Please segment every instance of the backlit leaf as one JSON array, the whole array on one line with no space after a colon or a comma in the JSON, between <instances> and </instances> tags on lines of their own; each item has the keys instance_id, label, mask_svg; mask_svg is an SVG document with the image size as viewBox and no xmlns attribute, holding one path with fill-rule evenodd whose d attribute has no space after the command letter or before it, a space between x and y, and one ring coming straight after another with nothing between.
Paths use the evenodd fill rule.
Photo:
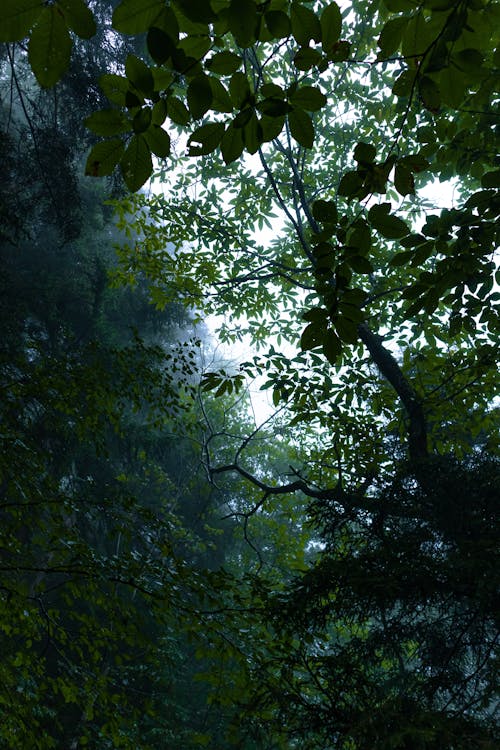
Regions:
<instances>
[{"instance_id":1,"label":"backlit leaf","mask_svg":"<svg viewBox=\"0 0 500 750\"><path fill-rule=\"evenodd\" d=\"M290 103L297 108L308 111L315 111L321 109L326 104L327 98L317 87L309 86L302 86L295 91L289 98Z\"/></svg>"},{"instance_id":2,"label":"backlit leaf","mask_svg":"<svg viewBox=\"0 0 500 750\"><path fill-rule=\"evenodd\" d=\"M409 229L405 222L396 216L390 214L390 203L383 203L378 205L374 205L370 210L368 214L368 219L374 228L379 231L382 236L388 239L397 239L409 234Z\"/></svg>"},{"instance_id":3,"label":"backlit leaf","mask_svg":"<svg viewBox=\"0 0 500 750\"><path fill-rule=\"evenodd\" d=\"M19 41L25 38L41 13L43 8L43 2L40 0L2 0L0 31L0 42L10 42Z\"/></svg>"},{"instance_id":4,"label":"backlit leaf","mask_svg":"<svg viewBox=\"0 0 500 750\"><path fill-rule=\"evenodd\" d=\"M271 10L266 12L264 18L266 26L273 38L285 38L291 33L291 24L288 15L282 11L275 11Z\"/></svg>"},{"instance_id":5,"label":"backlit leaf","mask_svg":"<svg viewBox=\"0 0 500 750\"><path fill-rule=\"evenodd\" d=\"M209 154L215 150L219 144L224 133L225 127L223 123L207 123L194 131L190 136L188 142L188 152L190 156L197 156Z\"/></svg>"},{"instance_id":6,"label":"backlit leaf","mask_svg":"<svg viewBox=\"0 0 500 750\"><path fill-rule=\"evenodd\" d=\"M211 71L218 74L230 75L238 70L242 63L242 58L236 54L227 50L225 50L216 54L206 62L206 67Z\"/></svg>"},{"instance_id":7,"label":"backlit leaf","mask_svg":"<svg viewBox=\"0 0 500 750\"><path fill-rule=\"evenodd\" d=\"M342 352L342 344L340 339L333 329L329 328L323 333L322 342L323 352L328 361L332 364L335 364Z\"/></svg>"},{"instance_id":8,"label":"backlit leaf","mask_svg":"<svg viewBox=\"0 0 500 750\"><path fill-rule=\"evenodd\" d=\"M321 28L320 21L314 11L298 2L292 2L291 11L291 24L293 36L300 45L304 46L308 46L310 41L313 40L318 42L321 41Z\"/></svg>"},{"instance_id":9,"label":"backlit leaf","mask_svg":"<svg viewBox=\"0 0 500 750\"><path fill-rule=\"evenodd\" d=\"M230 7L227 10L227 22L230 30L239 46L244 47L250 46L256 40L257 24L258 20L257 15L257 6L254 0L232 0Z\"/></svg>"},{"instance_id":10,"label":"backlit leaf","mask_svg":"<svg viewBox=\"0 0 500 750\"><path fill-rule=\"evenodd\" d=\"M152 174L153 167L150 150L143 135L134 135L131 139L121 159L120 164L124 180L128 188L133 192L139 190Z\"/></svg>"},{"instance_id":11,"label":"backlit leaf","mask_svg":"<svg viewBox=\"0 0 500 750\"><path fill-rule=\"evenodd\" d=\"M390 19L385 25L379 37L378 43L380 48L378 59L384 60L394 54L399 49L402 39L403 34L409 19L406 17L398 17Z\"/></svg>"},{"instance_id":12,"label":"backlit leaf","mask_svg":"<svg viewBox=\"0 0 500 750\"><path fill-rule=\"evenodd\" d=\"M202 75L192 79L187 90L187 98L189 109L194 119L200 119L210 108L213 98L212 88L208 76Z\"/></svg>"},{"instance_id":13,"label":"backlit leaf","mask_svg":"<svg viewBox=\"0 0 500 750\"><path fill-rule=\"evenodd\" d=\"M169 135L164 129L157 125L153 125L144 133L144 137L149 148L158 158L166 158L170 153L171 140Z\"/></svg>"},{"instance_id":14,"label":"backlit leaf","mask_svg":"<svg viewBox=\"0 0 500 750\"><path fill-rule=\"evenodd\" d=\"M58 6L63 9L66 22L70 29L76 33L80 37L86 39L91 38L96 32L96 25L93 14L84 1L85 0L58 0Z\"/></svg>"},{"instance_id":15,"label":"backlit leaf","mask_svg":"<svg viewBox=\"0 0 500 750\"><path fill-rule=\"evenodd\" d=\"M128 34L136 34L144 32L154 25L163 10L164 6L163 0L123 0L115 9L113 13L112 20L113 27L118 31Z\"/></svg>"},{"instance_id":16,"label":"backlit leaf","mask_svg":"<svg viewBox=\"0 0 500 750\"><path fill-rule=\"evenodd\" d=\"M223 135L220 145L221 152L226 165L234 161L240 157L244 149L243 132L241 128L235 128L231 123Z\"/></svg>"},{"instance_id":17,"label":"backlit leaf","mask_svg":"<svg viewBox=\"0 0 500 750\"><path fill-rule=\"evenodd\" d=\"M291 134L295 141L305 148L312 148L314 141L314 127L310 116L304 111L300 109L294 109L288 114L288 118Z\"/></svg>"},{"instance_id":18,"label":"backlit leaf","mask_svg":"<svg viewBox=\"0 0 500 750\"><path fill-rule=\"evenodd\" d=\"M113 109L108 109L95 112L85 119L85 126L95 133L102 136L108 136L127 131L131 129L131 123L124 113L119 110Z\"/></svg>"},{"instance_id":19,"label":"backlit leaf","mask_svg":"<svg viewBox=\"0 0 500 750\"><path fill-rule=\"evenodd\" d=\"M88 176L98 177L110 175L120 160L124 152L124 145L121 139L113 139L108 141L100 142L93 147L87 159L85 173Z\"/></svg>"},{"instance_id":20,"label":"backlit leaf","mask_svg":"<svg viewBox=\"0 0 500 750\"><path fill-rule=\"evenodd\" d=\"M320 18L321 34L322 48L327 54L332 51L334 46L338 41L340 37L342 25L342 19L340 9L336 2L331 2L322 12Z\"/></svg>"},{"instance_id":21,"label":"backlit leaf","mask_svg":"<svg viewBox=\"0 0 500 750\"><path fill-rule=\"evenodd\" d=\"M64 19L55 6L48 6L43 9L32 32L28 48L28 58L32 69L41 87L51 87L60 79L69 66L72 43Z\"/></svg>"}]
</instances>

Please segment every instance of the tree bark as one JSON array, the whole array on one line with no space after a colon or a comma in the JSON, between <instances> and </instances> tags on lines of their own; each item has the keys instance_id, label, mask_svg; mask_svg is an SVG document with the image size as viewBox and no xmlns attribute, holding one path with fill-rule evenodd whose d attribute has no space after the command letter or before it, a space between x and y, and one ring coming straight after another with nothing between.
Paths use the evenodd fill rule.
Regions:
<instances>
[{"instance_id":1,"label":"tree bark","mask_svg":"<svg viewBox=\"0 0 500 750\"><path fill-rule=\"evenodd\" d=\"M370 353L372 359L381 373L393 387L400 399L408 416L409 424L408 432L409 456L412 461L418 461L428 456L426 421L422 405L416 393L404 375L394 356L382 345L382 339L371 331L365 323L361 323L357 328L361 339Z\"/></svg>"}]
</instances>

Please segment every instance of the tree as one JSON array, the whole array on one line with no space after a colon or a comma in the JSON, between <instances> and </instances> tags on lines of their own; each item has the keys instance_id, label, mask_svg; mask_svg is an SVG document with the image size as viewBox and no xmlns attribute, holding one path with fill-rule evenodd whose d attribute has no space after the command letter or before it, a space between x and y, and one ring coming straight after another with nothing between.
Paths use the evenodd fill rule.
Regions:
<instances>
[{"instance_id":1,"label":"tree","mask_svg":"<svg viewBox=\"0 0 500 750\"><path fill-rule=\"evenodd\" d=\"M336 2L174 2L123 0L113 12L113 27L118 34L146 34L144 54L129 54L123 71L104 73L100 84L114 107L91 114L86 123L96 134L108 138L92 147L86 165L87 175L108 176L118 164L128 189L136 192L153 173L153 156L166 160L155 173L162 181L162 195L133 195L117 206L122 219L140 239L123 255L118 277L125 282L140 271L150 278L156 304L166 303L175 288L197 310L231 314L234 325L221 332L230 340L248 332L258 345L275 335L277 343L234 374L208 373L203 384L221 394L239 386L243 375L263 374L276 402L290 405L287 429L307 431L302 465L291 468L291 482L267 478L244 462L249 440L225 464L206 459L212 477L239 475L260 492L253 516L272 499L300 491L309 500L326 548L312 568L283 599L299 612L294 625L300 644L294 649L293 633L252 653L259 700L245 702L261 742L262 704L282 724L290 706L300 707L291 734L304 735L312 747L415 747L493 746L491 656L498 624L491 613L490 578L475 594L449 575L449 565L475 571L492 556L495 544L464 541L463 526L450 524L446 497L453 487L458 509L467 506L459 488L480 487L467 522L481 538L492 523L488 493L497 475L493 427L497 322L493 256L498 240L498 185L496 96L498 4L479 0L395 0L351 4L343 14ZM21 13L9 2L3 14L6 40L18 41L31 32L29 61L42 86L51 84L69 63L69 28L85 37L91 19L80 2L45 4L32 0ZM456 197L452 207L434 212L417 194L432 178L454 182ZM402 582L421 553L432 570L432 596L415 573L405 599ZM310 649L302 646L311 620L328 638L323 653L312 631ZM186 132L189 163L171 147L173 133ZM330 686L350 674L352 678L344 706ZM300 341L300 353L290 357L275 350L281 340ZM56 59L44 29L50 27L57 45L64 39L65 57ZM409 601L430 619L427 630L406 611ZM347 592L347 609L324 605ZM343 570L343 588L332 590L330 580ZM445 629L439 616L446 600L450 619ZM87 20L84 28L74 22L77 7ZM387 575L395 588L377 594ZM366 703L359 707L361 687L366 687ZM442 643L450 658L442 664ZM258 234L266 225L274 236ZM412 720L397 726L411 710Z\"/></svg>"}]
</instances>

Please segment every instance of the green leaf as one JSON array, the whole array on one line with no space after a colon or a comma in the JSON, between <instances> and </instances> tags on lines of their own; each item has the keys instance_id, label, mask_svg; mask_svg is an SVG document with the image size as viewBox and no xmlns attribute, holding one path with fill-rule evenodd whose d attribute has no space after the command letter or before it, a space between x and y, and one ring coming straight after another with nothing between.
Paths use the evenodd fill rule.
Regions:
<instances>
[{"instance_id":1,"label":"green leaf","mask_svg":"<svg viewBox=\"0 0 500 750\"><path fill-rule=\"evenodd\" d=\"M134 135L131 139L121 159L120 164L124 180L128 188L133 192L139 190L152 174L153 168L150 150L143 135Z\"/></svg>"},{"instance_id":2,"label":"green leaf","mask_svg":"<svg viewBox=\"0 0 500 750\"><path fill-rule=\"evenodd\" d=\"M125 68L126 76L136 89L146 96L148 96L152 94L154 90L154 81L152 72L148 65L142 60L133 54L129 54L126 59Z\"/></svg>"},{"instance_id":3,"label":"green leaf","mask_svg":"<svg viewBox=\"0 0 500 750\"><path fill-rule=\"evenodd\" d=\"M424 76L418 79L419 92L425 107L432 112L437 112L441 105L441 95L438 87L434 80L427 76Z\"/></svg>"},{"instance_id":4,"label":"green leaf","mask_svg":"<svg viewBox=\"0 0 500 750\"><path fill-rule=\"evenodd\" d=\"M167 99L167 113L169 118L175 123L182 126L187 125L190 121L191 117L189 111L181 100L174 96L172 96Z\"/></svg>"},{"instance_id":5,"label":"green leaf","mask_svg":"<svg viewBox=\"0 0 500 750\"><path fill-rule=\"evenodd\" d=\"M373 164L376 154L376 148L371 144L360 142L356 146L354 152L354 158L358 163L365 164Z\"/></svg>"},{"instance_id":6,"label":"green leaf","mask_svg":"<svg viewBox=\"0 0 500 750\"><path fill-rule=\"evenodd\" d=\"M164 129L157 125L153 125L143 134L150 151L160 158L165 158L170 154L171 142L170 136L168 134Z\"/></svg>"},{"instance_id":7,"label":"green leaf","mask_svg":"<svg viewBox=\"0 0 500 750\"><path fill-rule=\"evenodd\" d=\"M212 98L211 109L218 112L228 113L233 111L233 104L228 92L223 85L217 78L210 76L209 81L212 92Z\"/></svg>"},{"instance_id":8,"label":"green leaf","mask_svg":"<svg viewBox=\"0 0 500 750\"><path fill-rule=\"evenodd\" d=\"M211 71L218 74L226 75L230 75L238 70L242 63L242 59L238 54L225 50L216 54L205 63L205 66Z\"/></svg>"},{"instance_id":9,"label":"green leaf","mask_svg":"<svg viewBox=\"0 0 500 750\"><path fill-rule=\"evenodd\" d=\"M129 89L129 82L126 77L113 74L103 74L99 79L99 84L106 97L112 102L120 106L125 106L126 95Z\"/></svg>"},{"instance_id":10,"label":"green leaf","mask_svg":"<svg viewBox=\"0 0 500 750\"><path fill-rule=\"evenodd\" d=\"M408 234L409 230L405 222L397 217L390 214L390 203L383 203L378 205L374 205L370 210L368 214L368 219L376 230L384 237L388 239L398 239Z\"/></svg>"},{"instance_id":11,"label":"green leaf","mask_svg":"<svg viewBox=\"0 0 500 750\"><path fill-rule=\"evenodd\" d=\"M227 15L226 17L229 29L239 46L244 48L250 46L256 39L256 35L258 23L257 6L254 0L232 0L230 7L226 10Z\"/></svg>"},{"instance_id":12,"label":"green leaf","mask_svg":"<svg viewBox=\"0 0 500 750\"><path fill-rule=\"evenodd\" d=\"M457 67L465 72L475 74L482 66L484 60L484 56L479 49L472 48L468 48L458 52L452 56L451 61Z\"/></svg>"},{"instance_id":13,"label":"green leaf","mask_svg":"<svg viewBox=\"0 0 500 750\"><path fill-rule=\"evenodd\" d=\"M120 160L124 152L124 145L121 139L112 139L112 140L101 142L95 145L91 150L86 162L85 175L94 177L110 175Z\"/></svg>"},{"instance_id":14,"label":"green leaf","mask_svg":"<svg viewBox=\"0 0 500 750\"><path fill-rule=\"evenodd\" d=\"M404 251L395 255L390 259L389 264L390 267L395 267L407 265L410 260L412 259L414 252L410 250L408 251Z\"/></svg>"},{"instance_id":15,"label":"green leaf","mask_svg":"<svg viewBox=\"0 0 500 750\"><path fill-rule=\"evenodd\" d=\"M202 60L210 49L212 44L211 38L207 35L200 35L194 36L185 36L178 44L178 49L184 51L187 57L191 57L195 60Z\"/></svg>"},{"instance_id":16,"label":"green leaf","mask_svg":"<svg viewBox=\"0 0 500 750\"><path fill-rule=\"evenodd\" d=\"M334 47L338 42L340 37L342 26L342 19L340 9L336 2L331 2L322 12L320 18L321 33L322 49L328 54L333 51Z\"/></svg>"},{"instance_id":17,"label":"green leaf","mask_svg":"<svg viewBox=\"0 0 500 750\"><path fill-rule=\"evenodd\" d=\"M336 364L337 361L342 352L342 344L340 339L332 328L328 328L324 333L322 337L322 346L324 355L331 364Z\"/></svg>"},{"instance_id":18,"label":"green leaf","mask_svg":"<svg viewBox=\"0 0 500 750\"><path fill-rule=\"evenodd\" d=\"M127 34L137 34L148 31L155 23L161 14L164 8L163 0L124 0L115 8L112 18L112 26L118 31Z\"/></svg>"},{"instance_id":19,"label":"green leaf","mask_svg":"<svg viewBox=\"0 0 500 750\"><path fill-rule=\"evenodd\" d=\"M302 110L298 109L293 109L288 115L288 120L291 134L295 141L305 148L312 148L314 141L314 127L310 116Z\"/></svg>"},{"instance_id":20,"label":"green leaf","mask_svg":"<svg viewBox=\"0 0 500 750\"><path fill-rule=\"evenodd\" d=\"M316 111L324 107L327 101L326 97L317 87L309 86L302 86L295 91L289 98L290 104L300 109L308 111Z\"/></svg>"},{"instance_id":21,"label":"green leaf","mask_svg":"<svg viewBox=\"0 0 500 750\"><path fill-rule=\"evenodd\" d=\"M252 154L257 152L263 141L263 136L262 127L254 111L252 111L249 120L243 127L243 138L247 151Z\"/></svg>"},{"instance_id":22,"label":"green leaf","mask_svg":"<svg viewBox=\"0 0 500 750\"><path fill-rule=\"evenodd\" d=\"M226 130L221 140L220 147L223 158L226 164L229 164L239 158L244 149L243 132L241 128L235 128L232 123L231 123Z\"/></svg>"},{"instance_id":23,"label":"green leaf","mask_svg":"<svg viewBox=\"0 0 500 750\"><path fill-rule=\"evenodd\" d=\"M271 97L260 101L257 106L258 110L270 117L280 117L287 114L292 109L288 102L281 98Z\"/></svg>"},{"instance_id":24,"label":"green leaf","mask_svg":"<svg viewBox=\"0 0 500 750\"><path fill-rule=\"evenodd\" d=\"M310 350L322 344L325 338L326 330L325 326L316 322L312 322L304 330L301 336L300 345L302 350L305 351Z\"/></svg>"},{"instance_id":25,"label":"green leaf","mask_svg":"<svg viewBox=\"0 0 500 750\"><path fill-rule=\"evenodd\" d=\"M131 123L124 113L115 109L105 109L93 113L88 117L84 121L87 128L88 128L98 135L105 136L115 135L119 133L126 132L131 129Z\"/></svg>"},{"instance_id":26,"label":"green leaf","mask_svg":"<svg viewBox=\"0 0 500 750\"><path fill-rule=\"evenodd\" d=\"M251 94L249 83L246 75L241 72L235 72L231 77L229 88L231 98L236 107L241 109L247 102Z\"/></svg>"},{"instance_id":27,"label":"green leaf","mask_svg":"<svg viewBox=\"0 0 500 750\"><path fill-rule=\"evenodd\" d=\"M26 37L44 8L44 3L40 0L2 0L2 5L0 13L0 42L11 42L20 41Z\"/></svg>"},{"instance_id":28,"label":"green leaf","mask_svg":"<svg viewBox=\"0 0 500 750\"><path fill-rule=\"evenodd\" d=\"M415 186L413 174L404 164L398 163L395 168L394 182L396 189L400 195L405 196L411 194L411 195L415 194Z\"/></svg>"},{"instance_id":29,"label":"green leaf","mask_svg":"<svg viewBox=\"0 0 500 750\"><path fill-rule=\"evenodd\" d=\"M96 32L96 25L93 14L84 1L85 0L58 0L58 6L63 9L67 24L79 37L86 39L91 38Z\"/></svg>"},{"instance_id":30,"label":"green leaf","mask_svg":"<svg viewBox=\"0 0 500 750\"><path fill-rule=\"evenodd\" d=\"M266 26L273 38L286 38L291 33L291 24L288 15L282 11L277 10L277 11L270 10L265 13L264 18Z\"/></svg>"},{"instance_id":31,"label":"green leaf","mask_svg":"<svg viewBox=\"0 0 500 750\"><path fill-rule=\"evenodd\" d=\"M321 42L321 28L320 21L314 11L297 2L292 2L291 9L291 23L292 33L297 42L302 46L308 47L310 40Z\"/></svg>"},{"instance_id":32,"label":"green leaf","mask_svg":"<svg viewBox=\"0 0 500 750\"><path fill-rule=\"evenodd\" d=\"M415 84L417 72L409 69L404 71L403 71L393 84L392 91L396 96L409 96L412 91Z\"/></svg>"},{"instance_id":33,"label":"green leaf","mask_svg":"<svg viewBox=\"0 0 500 750\"><path fill-rule=\"evenodd\" d=\"M263 115L260 121L262 129L262 137L265 142L271 141L277 137L281 132L285 123L285 116L276 116L270 117Z\"/></svg>"},{"instance_id":34,"label":"green leaf","mask_svg":"<svg viewBox=\"0 0 500 750\"><path fill-rule=\"evenodd\" d=\"M385 24L379 37L378 43L380 48L378 59L383 60L394 54L399 48L401 44L403 34L409 21L408 17L397 17L391 19Z\"/></svg>"},{"instance_id":35,"label":"green leaf","mask_svg":"<svg viewBox=\"0 0 500 750\"><path fill-rule=\"evenodd\" d=\"M208 0L176 0L183 14L192 22L206 24L213 22L216 18Z\"/></svg>"},{"instance_id":36,"label":"green leaf","mask_svg":"<svg viewBox=\"0 0 500 750\"><path fill-rule=\"evenodd\" d=\"M448 66L439 73L439 87L436 86L438 95L437 99L443 103L455 109L459 108L463 101L467 90L467 83L462 73L451 66ZM421 92L422 97L428 108L434 110L439 109L439 104L431 106Z\"/></svg>"},{"instance_id":37,"label":"green leaf","mask_svg":"<svg viewBox=\"0 0 500 750\"><path fill-rule=\"evenodd\" d=\"M208 123L196 129L190 136L188 142L188 150L189 156L197 156L209 154L215 150L220 143L224 133L225 127L223 123Z\"/></svg>"},{"instance_id":38,"label":"green leaf","mask_svg":"<svg viewBox=\"0 0 500 750\"><path fill-rule=\"evenodd\" d=\"M357 273L364 274L371 274L374 270L372 265L369 260L365 257L360 255L349 255L346 259L347 264Z\"/></svg>"},{"instance_id":39,"label":"green leaf","mask_svg":"<svg viewBox=\"0 0 500 750\"><path fill-rule=\"evenodd\" d=\"M190 112L194 119L200 119L210 108L213 99L213 95L209 77L205 75L201 75L192 79L187 90L187 100Z\"/></svg>"},{"instance_id":40,"label":"green leaf","mask_svg":"<svg viewBox=\"0 0 500 750\"><path fill-rule=\"evenodd\" d=\"M147 45L148 51L155 63L161 65L167 61L172 55L176 48L176 42L162 29L156 27L152 27L148 30L147 39Z\"/></svg>"},{"instance_id":41,"label":"green leaf","mask_svg":"<svg viewBox=\"0 0 500 750\"><path fill-rule=\"evenodd\" d=\"M337 205L332 201L320 200L315 201L312 205L312 212L315 219L323 223L336 223L338 218Z\"/></svg>"},{"instance_id":42,"label":"green leaf","mask_svg":"<svg viewBox=\"0 0 500 750\"><path fill-rule=\"evenodd\" d=\"M318 51L308 47L301 47L295 55L294 58L294 65L300 70L309 70L320 62L322 58L321 54Z\"/></svg>"},{"instance_id":43,"label":"green leaf","mask_svg":"<svg viewBox=\"0 0 500 750\"><path fill-rule=\"evenodd\" d=\"M135 133L142 133L148 129L151 124L152 118L152 112L151 107L147 106L140 109L135 115L133 119L133 129Z\"/></svg>"},{"instance_id":44,"label":"green leaf","mask_svg":"<svg viewBox=\"0 0 500 750\"><path fill-rule=\"evenodd\" d=\"M302 315L302 319L309 322L314 322L318 323L322 325L322 327L326 327L328 323L328 311L324 308L315 307L308 310Z\"/></svg>"},{"instance_id":45,"label":"green leaf","mask_svg":"<svg viewBox=\"0 0 500 750\"><path fill-rule=\"evenodd\" d=\"M340 339L345 342L351 344L355 344L358 340L358 324L354 321L344 315L340 315L335 318L335 328Z\"/></svg>"},{"instance_id":46,"label":"green leaf","mask_svg":"<svg viewBox=\"0 0 500 750\"><path fill-rule=\"evenodd\" d=\"M493 188L500 187L500 170L496 170L487 172L482 176L481 180L481 184L483 188Z\"/></svg>"},{"instance_id":47,"label":"green leaf","mask_svg":"<svg viewBox=\"0 0 500 750\"><path fill-rule=\"evenodd\" d=\"M161 126L164 122L167 116L167 105L165 99L159 99L154 105L152 111L152 123L155 125Z\"/></svg>"},{"instance_id":48,"label":"green leaf","mask_svg":"<svg viewBox=\"0 0 500 750\"><path fill-rule=\"evenodd\" d=\"M338 190L339 195L344 196L350 199L352 198L359 197L363 189L363 179L359 173L355 171L345 173L341 179Z\"/></svg>"},{"instance_id":49,"label":"green leaf","mask_svg":"<svg viewBox=\"0 0 500 750\"><path fill-rule=\"evenodd\" d=\"M40 85L47 88L55 85L69 67L72 44L66 25L62 16L56 6L49 6L44 8L40 15L31 35L28 48L28 57L32 70Z\"/></svg>"}]
</instances>

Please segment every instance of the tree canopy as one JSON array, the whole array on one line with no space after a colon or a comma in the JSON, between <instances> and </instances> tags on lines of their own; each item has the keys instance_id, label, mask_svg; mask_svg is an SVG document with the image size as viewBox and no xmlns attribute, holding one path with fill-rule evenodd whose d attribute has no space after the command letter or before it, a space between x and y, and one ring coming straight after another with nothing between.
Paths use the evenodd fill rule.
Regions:
<instances>
[{"instance_id":1,"label":"tree canopy","mask_svg":"<svg viewBox=\"0 0 500 750\"><path fill-rule=\"evenodd\" d=\"M17 570L18 582L5 592L31 602L41 625L50 619L37 601L40 580L69 571L107 589L124 584L145 597L137 616L160 599L194 619L182 629L164 614L148 621L153 644L167 632L186 659L199 622L202 697L223 719L182 738L186 746L265 748L492 748L497 746L498 540L497 501L500 484L497 422L498 280L495 262L498 240L499 191L498 107L500 3L489 0L384 0L340 2L272 0L122 0L116 3L78 0L5 0L0 11L0 40L6 42L5 67L27 122L27 138L43 176L40 205L33 208L28 177L15 166L15 145L6 126L2 149L13 180L20 176L31 230L51 224L63 244L75 242L80 181L106 177L121 241L103 276L87 259L94 222L65 261L80 279L82 263L89 281L82 298L46 248L24 268L8 253L13 285L40 270L58 282L42 305L19 309L21 294L6 296L9 407L6 440L19 447L5 479L8 492L18 492L12 477L32 462L23 497L4 501L13 539L6 570ZM224 316L217 335L226 343L249 342L254 351L235 367L200 366L181 343L178 354L148 339L148 326L132 340L107 322L101 303L107 272L119 293L148 297L162 320L182 308L193 318ZM110 452L105 415L121 438L112 442L113 485L133 485L138 509L119 516L113 538L135 519L124 561L109 550L93 551L102 505L99 489L88 489L95 512L74 523L76 493L65 488L74 471L58 464L59 446L76 432ZM161 431L175 423L188 424L208 483L182 490L187 508L192 493L221 493L226 510L208 519L211 531L189 528L187 509L161 506L172 483L185 487L185 477L146 480L136 460L142 455L155 477L164 470ZM239 399L254 379L271 394L277 414L251 427ZM34 92L50 98L53 118L67 102L67 122L35 131ZM4 244L19 248L21 211L5 189ZM89 625L80 603L95 609L91 626L99 629L101 597L71 586L81 627ZM26 525L18 513L47 493L61 514L56 524L43 506ZM225 532L220 516L232 526L202 581L203 547ZM115 744L140 742L130 725L117 721L106 734ZM116 470L126 451L123 430L139 436L129 470ZM4 681L13 686L26 657L15 649ZM58 328L58 287L76 302ZM160 517L170 542L154 554L153 527ZM94 721L85 707L82 735L107 747L101 730L84 734ZM48 552L47 529L56 528L65 554ZM134 636L117 624L116 656ZM88 145L83 176L74 171L75 153ZM108 54L81 59L97 38ZM161 710L162 675L148 728ZM187 528L198 540L187 548L181 539ZM19 618L4 632L24 632ZM57 180L73 187L64 200ZM22 567L28 541L34 558ZM82 98L71 114L72 90ZM40 673L33 701L45 685ZM188 548L192 566L181 560Z\"/></svg>"}]
</instances>

